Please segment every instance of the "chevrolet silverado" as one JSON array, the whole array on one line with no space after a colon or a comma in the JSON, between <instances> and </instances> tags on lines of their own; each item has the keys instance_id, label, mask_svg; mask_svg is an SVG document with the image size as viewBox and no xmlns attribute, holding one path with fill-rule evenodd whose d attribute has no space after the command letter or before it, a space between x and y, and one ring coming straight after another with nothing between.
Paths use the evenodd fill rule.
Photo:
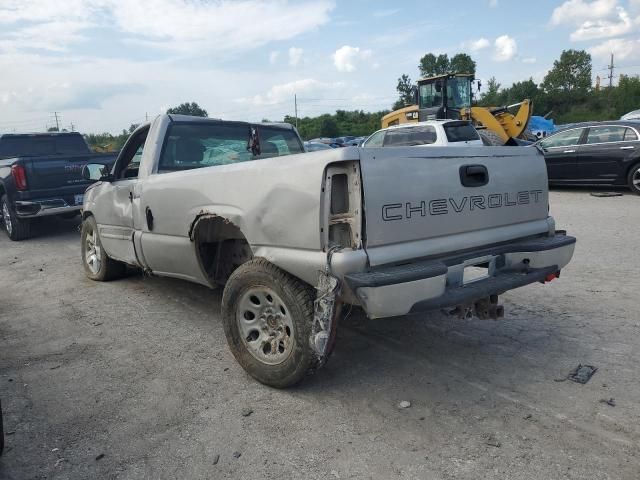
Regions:
<instances>
[{"instance_id":1,"label":"chevrolet silverado","mask_svg":"<svg viewBox=\"0 0 640 480\"><path fill-rule=\"evenodd\" d=\"M241 366L258 381L277 387L291 386L325 363L333 347L341 305L359 305L370 318L388 318L443 308L462 317L498 318L504 314L497 295L534 282L549 283L572 258L576 239L556 230L553 218L548 215L547 177L544 159L536 149L519 147L345 148L305 153L295 129L285 124L254 124L164 114L134 131L111 170L100 164L88 165L83 173L88 180L100 180L85 191L81 240L82 263L88 278L103 281L120 277L128 264L152 274L178 278L209 286L223 285L222 320L229 347Z\"/></svg>"}]
</instances>

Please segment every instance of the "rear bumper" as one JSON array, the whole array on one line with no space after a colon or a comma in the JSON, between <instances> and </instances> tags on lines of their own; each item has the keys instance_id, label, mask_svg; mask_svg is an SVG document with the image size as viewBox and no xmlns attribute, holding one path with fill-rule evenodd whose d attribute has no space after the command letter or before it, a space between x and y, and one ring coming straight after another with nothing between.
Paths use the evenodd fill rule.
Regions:
<instances>
[{"instance_id":1,"label":"rear bumper","mask_svg":"<svg viewBox=\"0 0 640 480\"><path fill-rule=\"evenodd\" d=\"M549 275L558 273L572 258L576 241L574 237L558 234L551 237L542 237L503 244L488 248L474 250L432 260L416 261L402 265L382 266L361 273L345 274L344 280L359 300L370 318L390 317L466 304L535 282L544 282ZM476 265L486 266L487 278L464 282L464 268Z\"/></svg>"},{"instance_id":2,"label":"rear bumper","mask_svg":"<svg viewBox=\"0 0 640 480\"><path fill-rule=\"evenodd\" d=\"M71 205L63 199L45 199L47 200L31 201L15 201L15 209L16 215L20 218L32 218L78 212L82 209L82 205Z\"/></svg>"}]
</instances>

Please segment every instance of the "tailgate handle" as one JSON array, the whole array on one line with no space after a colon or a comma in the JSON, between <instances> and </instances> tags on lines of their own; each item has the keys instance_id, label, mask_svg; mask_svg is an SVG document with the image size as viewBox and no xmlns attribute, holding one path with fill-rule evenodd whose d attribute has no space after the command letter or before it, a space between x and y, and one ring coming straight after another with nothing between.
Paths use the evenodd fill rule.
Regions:
<instances>
[{"instance_id":1,"label":"tailgate handle","mask_svg":"<svg viewBox=\"0 0 640 480\"><path fill-rule=\"evenodd\" d=\"M477 187L486 185L489 181L489 177L487 169L484 165L464 165L460 167L460 180L463 186L468 187Z\"/></svg>"}]
</instances>

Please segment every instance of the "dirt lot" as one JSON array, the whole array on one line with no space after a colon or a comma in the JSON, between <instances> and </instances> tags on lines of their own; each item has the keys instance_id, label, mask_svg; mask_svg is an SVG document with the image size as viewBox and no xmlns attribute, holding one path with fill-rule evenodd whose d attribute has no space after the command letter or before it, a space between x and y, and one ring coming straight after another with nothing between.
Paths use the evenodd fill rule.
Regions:
<instances>
[{"instance_id":1,"label":"dirt lot","mask_svg":"<svg viewBox=\"0 0 640 480\"><path fill-rule=\"evenodd\" d=\"M552 192L552 212L560 225L579 238L574 261L552 285L532 285L505 295L505 321L463 321L436 314L390 321L369 321L355 312L341 325L336 351L325 369L295 389L279 391L260 385L248 377L228 352L219 316L220 292L176 280L136 276L103 285L86 279L80 266L77 221L45 222L40 237L14 244L0 234L0 395L4 412L7 448L0 460L0 479L50 478L69 479L103 478L420 479L516 478L521 479L640 479L640 317L637 300L640 283L640 197L594 198L585 190ZM599 369L587 385L558 381L579 363L593 364ZM396 407L402 399L412 402L406 410ZM615 407L600 401L615 398Z\"/></svg>"}]
</instances>

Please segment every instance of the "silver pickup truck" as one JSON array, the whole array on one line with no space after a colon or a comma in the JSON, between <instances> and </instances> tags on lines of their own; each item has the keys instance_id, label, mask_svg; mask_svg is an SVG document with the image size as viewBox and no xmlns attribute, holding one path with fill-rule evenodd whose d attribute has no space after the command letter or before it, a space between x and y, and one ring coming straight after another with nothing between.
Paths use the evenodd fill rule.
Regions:
<instances>
[{"instance_id":1,"label":"silver pickup truck","mask_svg":"<svg viewBox=\"0 0 640 480\"><path fill-rule=\"evenodd\" d=\"M497 295L534 282L546 283L557 277L573 255L575 238L555 229L554 219L548 216L547 176L544 159L535 148L508 147L432 148L343 148L305 153L296 131L288 125L233 122L165 114L138 128L130 137L111 171L98 164L87 165L84 176L98 181L85 192L81 241L83 265L89 278L102 281L119 277L129 264L156 275L176 277L208 286L224 285L221 314L228 343L237 360L256 380L279 388L291 385L324 364L332 349L342 304L359 305L370 318L394 317L441 308L464 317L497 318L504 314Z\"/></svg>"}]
</instances>

